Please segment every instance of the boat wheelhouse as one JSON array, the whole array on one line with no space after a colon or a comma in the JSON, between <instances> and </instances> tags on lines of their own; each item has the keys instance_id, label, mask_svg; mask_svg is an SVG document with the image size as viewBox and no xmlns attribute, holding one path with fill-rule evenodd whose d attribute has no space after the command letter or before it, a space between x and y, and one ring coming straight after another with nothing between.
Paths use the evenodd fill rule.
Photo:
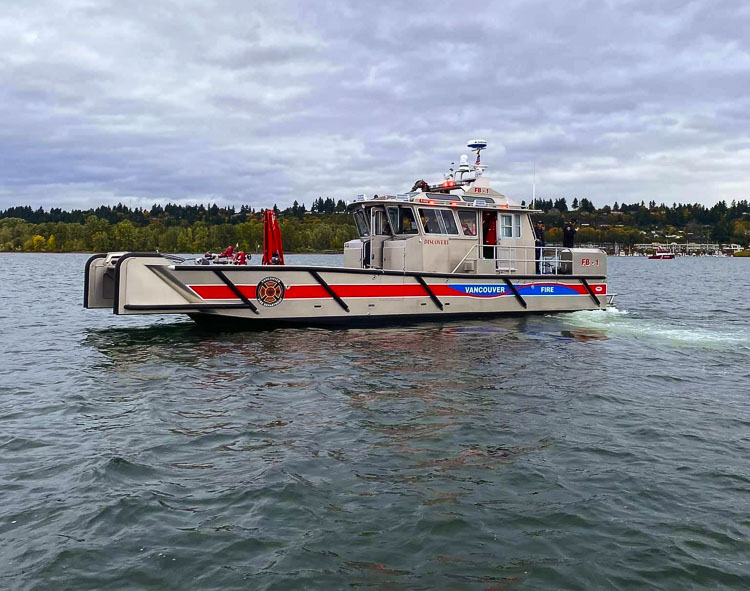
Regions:
<instances>
[{"instance_id":1,"label":"boat wheelhouse","mask_svg":"<svg viewBox=\"0 0 750 591\"><path fill-rule=\"evenodd\" d=\"M407 193L385 196L359 196L348 205L360 237L344 244L344 267L272 264L254 265L200 265L157 253L114 253L94 255L86 264L84 305L88 308L110 308L117 314L186 314L195 320L210 322L227 318L265 325L302 324L351 324L383 320L400 322L485 315L554 312L599 309L607 307L606 254L599 249L542 247L536 244L532 215L538 212L512 200L491 187L478 156L487 143L479 140L468 143L478 157L473 165L462 155L458 169L445 175L444 181L433 186L421 180ZM272 232L265 232L274 249L281 246ZM264 254L264 262L278 262L278 257Z\"/></svg>"}]
</instances>

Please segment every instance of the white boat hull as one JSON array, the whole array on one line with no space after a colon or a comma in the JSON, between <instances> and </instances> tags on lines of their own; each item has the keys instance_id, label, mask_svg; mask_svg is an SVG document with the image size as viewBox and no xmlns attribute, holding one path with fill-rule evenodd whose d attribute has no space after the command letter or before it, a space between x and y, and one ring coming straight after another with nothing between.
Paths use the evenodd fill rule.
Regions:
<instances>
[{"instance_id":1,"label":"white boat hull","mask_svg":"<svg viewBox=\"0 0 750 591\"><path fill-rule=\"evenodd\" d=\"M157 254L126 253L108 265L103 254L92 257L87 264L84 305L90 308L109 307L117 314L186 314L198 321L243 320L260 325L305 324L354 324L370 322L404 322L473 316L558 312L601 309L607 306L607 284L604 276L448 274L370 269L304 266L207 266L174 264Z\"/></svg>"}]
</instances>

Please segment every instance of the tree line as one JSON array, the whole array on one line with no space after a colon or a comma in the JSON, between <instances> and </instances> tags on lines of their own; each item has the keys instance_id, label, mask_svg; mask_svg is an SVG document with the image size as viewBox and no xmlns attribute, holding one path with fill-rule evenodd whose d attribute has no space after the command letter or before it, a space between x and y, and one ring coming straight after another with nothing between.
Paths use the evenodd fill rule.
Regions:
<instances>
[{"instance_id":1,"label":"tree line","mask_svg":"<svg viewBox=\"0 0 750 591\"><path fill-rule=\"evenodd\" d=\"M158 220L165 226L181 225L185 222L190 225L200 221L213 225L220 224L237 224L257 219L261 211L245 205L238 209L233 206L221 207L215 204L207 205L200 204L192 205L185 205L169 203L165 205L155 204L149 209L137 207L131 208L120 203L115 206L104 205L86 210L74 209L69 212L56 207L46 210L41 207L34 209L29 206L16 206L0 211L0 218L17 218L33 223L62 222L84 224L91 215L114 224L127 220L138 226ZM315 200L309 212L322 214L343 213L347 207L344 201L321 197ZM284 210L282 214L302 218L308 211L305 205L294 201L292 206ZM273 208L276 213L282 213L275 204Z\"/></svg>"},{"instance_id":2,"label":"tree line","mask_svg":"<svg viewBox=\"0 0 750 591\"><path fill-rule=\"evenodd\" d=\"M0 251L70 252L75 251L99 252L114 251L151 251L193 253L223 250L227 245L235 245L247 252L259 252L263 242L263 212L245 206L241 208L195 205L154 205L151 209L131 208L120 204L112 207L105 206L85 211L76 210L68 212L58 209L48 210L16 207L0 212ZM349 215L340 212L346 208L344 202L319 199L314 205L315 213L309 212L304 206L297 203L283 211L273 206L278 215L285 249L294 252L306 252L341 249L344 242L357 237L357 231Z\"/></svg>"},{"instance_id":3,"label":"tree line","mask_svg":"<svg viewBox=\"0 0 750 591\"><path fill-rule=\"evenodd\" d=\"M532 206L542 211L537 217L543 220L549 230L547 237L550 242L561 242L561 227L565 219L577 219L580 227L577 238L580 242L633 244L647 242L670 242L675 240L697 242L737 243L747 247L750 237L750 205L748 200L732 201L729 205L723 200L710 207L699 204L687 204L675 203L670 206L652 201L606 205L598 209L586 198L574 198L569 209L565 198L553 199L537 199Z\"/></svg>"},{"instance_id":4,"label":"tree line","mask_svg":"<svg viewBox=\"0 0 750 591\"><path fill-rule=\"evenodd\" d=\"M239 208L210 205L155 205L150 208L132 208L119 204L86 210L36 209L26 206L12 207L0 212L0 251L45 251L50 252L127 250L195 253L220 250L231 243L248 252L257 252L262 246L262 212L245 205ZM561 227L565 218L577 218L580 228L577 238L581 242L631 244L656 241L669 242L678 237L680 241L737 243L747 246L750 235L750 207L747 200L718 203L710 207L697 204L658 205L653 201L649 203L617 204L597 208L586 198L572 200L570 208L565 198L536 200L533 205L548 228L546 239L551 243L561 241ZM285 249L297 252L329 250L340 250L344 242L357 236L356 229L343 201L322 197L315 200L309 210L297 202L282 211L274 205L279 218Z\"/></svg>"}]
</instances>

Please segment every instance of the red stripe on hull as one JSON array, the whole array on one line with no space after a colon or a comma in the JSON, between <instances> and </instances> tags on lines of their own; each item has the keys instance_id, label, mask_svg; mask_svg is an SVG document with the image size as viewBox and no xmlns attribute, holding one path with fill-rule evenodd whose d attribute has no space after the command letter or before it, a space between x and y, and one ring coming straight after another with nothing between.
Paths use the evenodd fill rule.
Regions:
<instances>
[{"instance_id":1,"label":"red stripe on hull","mask_svg":"<svg viewBox=\"0 0 750 591\"><path fill-rule=\"evenodd\" d=\"M191 285L190 288L200 297L205 300L239 299L235 293L226 285ZM236 286L242 294L249 298L254 298L256 295L256 286L238 285Z\"/></svg>"},{"instance_id":2,"label":"red stripe on hull","mask_svg":"<svg viewBox=\"0 0 750 591\"><path fill-rule=\"evenodd\" d=\"M357 285L346 284L330 286L340 298L418 297L427 297L426 291L418 284ZM227 285L191 285L190 288L200 297L205 300L234 300L239 299ZM330 297L323 287L318 285L301 285L287 287L284 299L326 299ZM487 299L470 294L460 292L445 284L429 285L435 295L446 297L472 297L476 299ZM236 285L242 294L249 298L256 298L256 285ZM566 288L573 289L581 295L588 295L587 289L582 285L564 284ZM606 294L606 284L592 284L591 287L595 294L600 295ZM534 284L536 286L553 286L558 284L545 282ZM511 295L510 290L503 295Z\"/></svg>"}]
</instances>

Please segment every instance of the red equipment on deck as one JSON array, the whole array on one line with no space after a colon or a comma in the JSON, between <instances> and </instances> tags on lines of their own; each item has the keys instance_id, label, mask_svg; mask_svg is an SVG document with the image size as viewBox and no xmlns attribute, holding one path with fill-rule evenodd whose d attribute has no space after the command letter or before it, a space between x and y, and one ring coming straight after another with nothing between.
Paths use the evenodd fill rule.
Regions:
<instances>
[{"instance_id":1,"label":"red equipment on deck","mask_svg":"<svg viewBox=\"0 0 750 591\"><path fill-rule=\"evenodd\" d=\"M262 264L267 265L284 265L284 256L280 229L274 211L269 209L265 211L264 216L264 232L263 230L264 242Z\"/></svg>"}]
</instances>

